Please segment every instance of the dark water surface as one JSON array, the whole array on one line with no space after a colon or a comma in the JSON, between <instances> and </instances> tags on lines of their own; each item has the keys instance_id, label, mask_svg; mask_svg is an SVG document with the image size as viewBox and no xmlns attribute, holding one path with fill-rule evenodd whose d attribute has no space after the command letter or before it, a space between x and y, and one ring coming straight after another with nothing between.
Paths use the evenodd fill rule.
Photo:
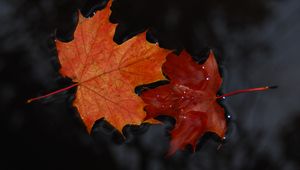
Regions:
<instances>
[{"instance_id":1,"label":"dark water surface","mask_svg":"<svg viewBox=\"0 0 300 170\"><path fill-rule=\"evenodd\" d=\"M128 139L124 144L102 120L95 125L92 136L88 135L74 108L70 107L75 89L29 105L25 103L26 99L64 87L72 82L59 76L55 47L53 43L54 37L67 41L71 40L77 18L76 13L79 7L86 16L92 15L91 9L100 9L104 2L93 0L88 1L80 0L0 0L0 70L1 146L0 150L1 156L0 169L76 169L165 170L198 170L271 169L295 170L300 169L300 66L300 61L298 51L300 47L300 0L226 0L213 0L209 1L197 0L178 1L172 0L116 0L112 7L113 12L111 18L112 22L120 23L116 32L115 42L121 43L138 32L148 29L151 35L160 42L161 46L179 51L184 48L195 56L203 56L208 48L213 48L221 61L224 75L223 91L228 92L237 89L268 85L279 85L278 89L261 93L245 94L229 98L224 102L231 117L226 143L218 150L219 143L209 137L202 140L198 151L193 154L187 151L178 153L168 160L164 156L168 148L169 140L167 132L171 125L169 121L163 126L142 127L138 129L126 128Z\"/></svg>"}]
</instances>

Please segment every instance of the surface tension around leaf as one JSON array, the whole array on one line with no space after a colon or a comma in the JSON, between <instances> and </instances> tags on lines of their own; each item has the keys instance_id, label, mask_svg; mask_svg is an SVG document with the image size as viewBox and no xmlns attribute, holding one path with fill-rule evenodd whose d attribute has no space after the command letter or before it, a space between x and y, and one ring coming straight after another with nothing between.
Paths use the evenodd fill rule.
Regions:
<instances>
[{"instance_id":1,"label":"surface tension around leaf","mask_svg":"<svg viewBox=\"0 0 300 170\"><path fill-rule=\"evenodd\" d=\"M195 150L197 140L206 132L213 132L222 138L224 137L226 129L226 123L224 111L224 108L218 104L216 94L220 87L222 82L218 69L217 63L212 52L210 52L209 56L205 63L201 65L196 63L187 52L183 51L180 55L170 54L167 56L167 60L163 65L162 69L165 75L170 79L170 83L153 89L142 92L141 97L147 105L144 110L147 112L147 118L154 118L161 114L171 116L176 119L176 123L175 127L171 132L171 147L168 154L173 154L178 149L183 149L187 144L191 144Z\"/></svg>"},{"instance_id":2,"label":"surface tension around leaf","mask_svg":"<svg viewBox=\"0 0 300 170\"><path fill-rule=\"evenodd\" d=\"M222 139L224 138L227 127L226 125L225 110L218 102L219 99L225 99L225 97L248 92L269 90L277 86L269 86L239 90L218 96L217 95L222 83L222 79L219 72L219 68L214 55L212 51L210 51L208 58L203 64L198 64L185 50L178 56L172 53L167 56L166 61L162 66L162 70L169 80L169 84L166 84L153 89L142 91L140 96L147 105L144 108L147 113L146 120L154 118L160 115L167 115L175 118L176 122L175 127L171 132L171 144L168 155L172 155L179 149L184 149L188 144L192 145L193 150L195 151L197 141L207 132L211 132L217 134Z\"/></svg>"},{"instance_id":3,"label":"surface tension around leaf","mask_svg":"<svg viewBox=\"0 0 300 170\"><path fill-rule=\"evenodd\" d=\"M178 56L165 49L161 48L156 44L152 44L146 41L146 34L145 32L134 37L120 45L116 44L113 40L116 25L109 22L110 9L107 6L104 10L96 12L94 16L88 19L80 15L80 20L75 32L73 41L66 43L57 40L56 45L61 66L60 73L64 76L71 78L75 84L45 95L27 100L30 102L50 96L72 88L77 87L76 97L73 104L77 109L89 132L97 120L103 118L107 121L121 133L124 125L139 125L144 122L155 123L159 123L154 118L160 115L166 115L174 117L176 120L175 128L171 131L171 146L169 151L169 155L175 153L176 150L184 148L187 144L191 144L195 150L196 141L206 132L213 132L223 139L226 129L226 124L224 108L218 104L217 100L229 96L245 92L266 90L273 87L262 87L235 91L221 96L216 95L221 85L222 81L214 55L211 50L208 58L204 64L198 64L185 50ZM170 83L145 91L139 96L134 93L135 88L140 85L147 84L161 80L165 80L162 71L169 78Z\"/></svg>"},{"instance_id":4,"label":"surface tension around leaf","mask_svg":"<svg viewBox=\"0 0 300 170\"><path fill-rule=\"evenodd\" d=\"M143 109L144 103L141 98L134 93L134 89L137 85L149 83L163 78L161 71L161 64L165 61L165 57L170 51L165 49L159 48L157 44L152 44L146 41L146 34L144 33L138 35L127 41L121 45L117 45L113 40L113 37L116 25L109 22L110 9L107 6L104 10L96 12L94 16L88 19L80 16L80 20L75 32L74 40L68 43L57 41L56 44L58 52L59 60L62 66L60 72L63 76L70 77L75 82L77 82L78 87L73 105L77 108L82 119L90 132L96 120L103 118L121 132L123 127L128 124L138 125L142 123L146 115Z\"/></svg>"}]
</instances>

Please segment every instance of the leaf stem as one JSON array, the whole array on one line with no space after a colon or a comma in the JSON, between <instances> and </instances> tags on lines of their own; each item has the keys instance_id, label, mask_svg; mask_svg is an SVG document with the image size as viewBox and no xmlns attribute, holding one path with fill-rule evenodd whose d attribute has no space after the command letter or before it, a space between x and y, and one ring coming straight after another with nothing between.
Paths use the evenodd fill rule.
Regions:
<instances>
[{"instance_id":1,"label":"leaf stem","mask_svg":"<svg viewBox=\"0 0 300 170\"><path fill-rule=\"evenodd\" d=\"M34 101L49 97L50 96L54 95L59 93L70 89L79 85L79 83L77 83L69 86L55 91L41 96L29 99L28 101L27 99L27 103L30 103Z\"/></svg>"},{"instance_id":2,"label":"leaf stem","mask_svg":"<svg viewBox=\"0 0 300 170\"><path fill-rule=\"evenodd\" d=\"M236 95L241 93L245 93L259 91L263 91L271 89L277 88L277 86L264 86L266 87L251 88L246 89L238 90L224 94L220 96L217 96L217 99L222 99L226 97Z\"/></svg>"}]
</instances>

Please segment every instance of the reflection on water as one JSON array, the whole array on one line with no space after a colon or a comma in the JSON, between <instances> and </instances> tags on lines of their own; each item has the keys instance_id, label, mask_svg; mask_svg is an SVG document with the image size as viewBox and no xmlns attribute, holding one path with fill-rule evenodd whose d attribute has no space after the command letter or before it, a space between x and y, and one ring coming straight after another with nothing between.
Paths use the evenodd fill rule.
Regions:
<instances>
[{"instance_id":1,"label":"reflection on water","mask_svg":"<svg viewBox=\"0 0 300 170\"><path fill-rule=\"evenodd\" d=\"M224 76L223 91L266 85L279 85L279 89L262 93L246 94L226 99L225 104L231 116L226 143L217 150L219 144L208 135L202 141L198 153L191 154L187 151L179 152L171 159L165 159L164 155L168 148L169 138L167 131L172 125L172 121L166 120L166 126L152 126L145 131L144 127L139 130L128 127L125 129L130 138L122 144L122 140L116 135L115 131L100 121L95 126L92 138L87 135L74 109L69 107L72 97L65 101L74 91L69 92L53 102L24 105L25 100L39 93L65 86L69 81L58 77L56 53L53 43L54 30L59 38L66 41L71 40L78 17L76 12L79 7L86 16L92 15L94 9L102 9L104 1L95 0L87 1L80 0L74 1L65 0L60 1L33 0L29 1L0 1L0 43L0 72L1 76L0 89L0 97L3 135L2 140L2 148L5 159L2 165L3 169L18 169L26 167L38 167L42 169L56 169L60 167L70 169L100 169L104 167L111 169L149 170L172 169L282 169L291 170L300 168L299 144L300 140L297 131L299 127L298 84L300 84L299 73L298 45L300 38L300 9L299 0L278 1L274 0L229 0L225 1L219 0L204 1L196 0L179 1L169 0L115 0L112 7L111 22L119 23L114 41L121 43L140 31L146 30L150 33L148 39L160 41L160 46L178 50L185 48L199 60L207 48L213 48L221 60Z\"/></svg>"}]
</instances>

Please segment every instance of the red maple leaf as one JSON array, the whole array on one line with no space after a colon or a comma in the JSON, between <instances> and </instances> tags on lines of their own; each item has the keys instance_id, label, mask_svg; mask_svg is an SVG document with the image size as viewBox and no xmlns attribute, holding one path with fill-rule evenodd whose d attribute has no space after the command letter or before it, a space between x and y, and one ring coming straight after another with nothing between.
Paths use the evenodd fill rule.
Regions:
<instances>
[{"instance_id":1,"label":"red maple leaf","mask_svg":"<svg viewBox=\"0 0 300 170\"><path fill-rule=\"evenodd\" d=\"M220 96L216 95L222 83L222 79L219 73L218 66L213 53L211 51L208 58L204 64L197 64L187 52L183 51L178 57L174 54L169 54L162 68L163 73L167 76L171 83L153 89L142 92L141 97L147 105L144 108L147 113L146 119L154 118L160 115L166 115L174 117L176 121L175 127L171 132L171 145L168 155L173 154L179 149L183 149L187 144L191 144L195 151L196 141L207 132L213 132L222 138L225 136L226 126L225 112L223 107L216 101L221 98L243 92L265 90L271 87L265 87L241 90L240 90Z\"/></svg>"}]
</instances>

